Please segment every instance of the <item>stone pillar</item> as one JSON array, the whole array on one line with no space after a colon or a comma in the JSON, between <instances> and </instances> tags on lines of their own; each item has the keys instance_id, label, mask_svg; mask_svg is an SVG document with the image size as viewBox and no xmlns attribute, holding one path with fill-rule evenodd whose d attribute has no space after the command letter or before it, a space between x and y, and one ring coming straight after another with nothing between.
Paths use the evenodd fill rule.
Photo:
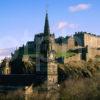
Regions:
<instances>
[{"instance_id":1,"label":"stone pillar","mask_svg":"<svg viewBox=\"0 0 100 100\"><path fill-rule=\"evenodd\" d=\"M47 80L47 86L48 90L52 89L56 89L56 88L58 84L57 85L58 81L58 67L56 63L54 62L50 62L48 63L48 67Z\"/></svg>"}]
</instances>

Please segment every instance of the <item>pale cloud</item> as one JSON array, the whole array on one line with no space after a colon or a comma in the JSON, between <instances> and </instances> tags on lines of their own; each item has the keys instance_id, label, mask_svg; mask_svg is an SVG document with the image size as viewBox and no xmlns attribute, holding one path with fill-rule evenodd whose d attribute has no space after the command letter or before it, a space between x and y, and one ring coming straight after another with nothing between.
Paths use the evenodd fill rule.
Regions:
<instances>
[{"instance_id":1,"label":"pale cloud","mask_svg":"<svg viewBox=\"0 0 100 100\"><path fill-rule=\"evenodd\" d=\"M4 36L6 37L2 37L0 41L0 48L9 48L16 47L17 46L19 42L18 41L15 37L9 36Z\"/></svg>"},{"instance_id":2,"label":"pale cloud","mask_svg":"<svg viewBox=\"0 0 100 100\"><path fill-rule=\"evenodd\" d=\"M27 41L33 40L34 35L33 38L31 34L32 34L32 33L26 29L22 34L24 35L16 36L18 37L10 35L6 35L2 37L1 36L0 43L0 48L14 48L12 47L16 48L15 47L23 46L21 45L26 44Z\"/></svg>"},{"instance_id":3,"label":"pale cloud","mask_svg":"<svg viewBox=\"0 0 100 100\"><path fill-rule=\"evenodd\" d=\"M15 48L7 48L5 49L0 49L0 56L9 56L11 52L14 52Z\"/></svg>"},{"instance_id":4,"label":"pale cloud","mask_svg":"<svg viewBox=\"0 0 100 100\"><path fill-rule=\"evenodd\" d=\"M12 56L0 56L0 64L5 57L7 58L10 58Z\"/></svg>"},{"instance_id":5,"label":"pale cloud","mask_svg":"<svg viewBox=\"0 0 100 100\"><path fill-rule=\"evenodd\" d=\"M58 23L57 27L59 30L68 29L74 29L78 28L78 25L76 24L63 21L62 21Z\"/></svg>"},{"instance_id":6,"label":"pale cloud","mask_svg":"<svg viewBox=\"0 0 100 100\"><path fill-rule=\"evenodd\" d=\"M66 27L67 23L65 22L59 22L58 25L58 29L62 29Z\"/></svg>"},{"instance_id":7,"label":"pale cloud","mask_svg":"<svg viewBox=\"0 0 100 100\"><path fill-rule=\"evenodd\" d=\"M89 4L81 3L83 4L80 4L72 6L69 7L69 11L74 12L82 11L85 10L89 9L91 5Z\"/></svg>"},{"instance_id":8,"label":"pale cloud","mask_svg":"<svg viewBox=\"0 0 100 100\"><path fill-rule=\"evenodd\" d=\"M27 30L26 30L23 32L23 36L18 37L20 38L12 36L7 36L7 35L3 37L1 37L0 42L0 60L6 57L10 57L12 52L16 51L15 50L15 48L16 48L23 45L24 43L25 45L27 41L32 40L33 40L33 37L31 36L29 31Z\"/></svg>"},{"instance_id":9,"label":"pale cloud","mask_svg":"<svg viewBox=\"0 0 100 100\"><path fill-rule=\"evenodd\" d=\"M0 63L1 61L1 60L5 58L6 57L11 57L11 51L13 53L15 49L16 48L8 48L4 49L0 49Z\"/></svg>"}]
</instances>

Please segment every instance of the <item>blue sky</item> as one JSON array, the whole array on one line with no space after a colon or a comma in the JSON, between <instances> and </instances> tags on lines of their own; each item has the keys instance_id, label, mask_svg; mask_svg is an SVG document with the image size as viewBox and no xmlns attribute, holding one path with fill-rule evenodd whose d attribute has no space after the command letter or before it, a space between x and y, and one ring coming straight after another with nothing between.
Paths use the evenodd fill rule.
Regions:
<instances>
[{"instance_id":1,"label":"blue sky","mask_svg":"<svg viewBox=\"0 0 100 100\"><path fill-rule=\"evenodd\" d=\"M85 31L93 33L99 35L100 33L99 27L100 25L100 0L0 0L0 49L1 47L0 51L2 51L2 49L9 48L11 53L11 48L15 48L21 46L21 45L26 43L29 40L33 40L36 33L43 32L44 22L44 20L46 8L48 8L49 18L50 25L51 31L55 33L56 37L63 35L63 36L70 35L74 34L76 31ZM2 52L0 52L0 55L2 55ZM45 6L49 5L48 6L48 7Z\"/></svg>"}]
</instances>

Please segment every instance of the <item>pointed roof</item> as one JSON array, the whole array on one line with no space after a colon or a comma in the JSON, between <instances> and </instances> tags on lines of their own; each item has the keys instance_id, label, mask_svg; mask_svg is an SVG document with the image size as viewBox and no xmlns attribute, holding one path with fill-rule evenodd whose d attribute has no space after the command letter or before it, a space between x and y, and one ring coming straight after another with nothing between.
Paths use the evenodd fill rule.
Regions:
<instances>
[{"instance_id":1,"label":"pointed roof","mask_svg":"<svg viewBox=\"0 0 100 100\"><path fill-rule=\"evenodd\" d=\"M48 17L48 13L46 12L45 22L44 29L44 33L45 35L49 35L50 33L49 22Z\"/></svg>"}]
</instances>

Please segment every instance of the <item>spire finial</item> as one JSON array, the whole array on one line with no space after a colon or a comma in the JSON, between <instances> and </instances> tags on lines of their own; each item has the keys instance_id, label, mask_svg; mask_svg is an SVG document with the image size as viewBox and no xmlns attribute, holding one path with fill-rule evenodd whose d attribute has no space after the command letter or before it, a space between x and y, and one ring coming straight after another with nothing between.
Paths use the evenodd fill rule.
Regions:
<instances>
[{"instance_id":1,"label":"spire finial","mask_svg":"<svg viewBox=\"0 0 100 100\"><path fill-rule=\"evenodd\" d=\"M49 4L48 6L48 0L46 0L45 7L46 13L48 13L48 8Z\"/></svg>"},{"instance_id":2,"label":"spire finial","mask_svg":"<svg viewBox=\"0 0 100 100\"><path fill-rule=\"evenodd\" d=\"M46 4L46 13L48 13L48 4Z\"/></svg>"}]
</instances>

